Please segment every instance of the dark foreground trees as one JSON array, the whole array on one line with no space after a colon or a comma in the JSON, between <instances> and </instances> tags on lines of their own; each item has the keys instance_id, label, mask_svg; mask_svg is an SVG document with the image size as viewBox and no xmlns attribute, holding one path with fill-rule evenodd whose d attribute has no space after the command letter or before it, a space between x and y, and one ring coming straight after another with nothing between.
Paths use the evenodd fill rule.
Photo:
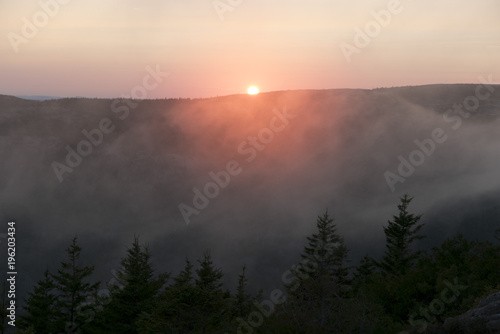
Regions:
<instances>
[{"instance_id":1,"label":"dark foreground trees","mask_svg":"<svg viewBox=\"0 0 500 334\"><path fill-rule=\"evenodd\" d=\"M294 327L299 328L304 332L327 333L330 328L340 327L339 311L344 305L349 286L347 260L348 262L348 250L344 243L344 239L337 234L337 229L332 218L326 213L322 216L318 216L316 225L317 231L307 238L307 243L301 256L302 261L295 271L296 277L293 283L286 287L290 295L284 309L289 316L290 323L294 323Z\"/></svg>"},{"instance_id":2,"label":"dark foreground trees","mask_svg":"<svg viewBox=\"0 0 500 334\"><path fill-rule=\"evenodd\" d=\"M410 198L403 195L398 206L398 214L381 230L386 236L385 255L379 260L365 256L357 266L349 266L349 251L333 219L327 212L317 218L314 233L307 237L304 249L291 269L286 271L286 285L265 293L266 298L248 293L248 285L256 285L248 282L245 266L238 277L234 277L236 289L232 292L225 290L222 283L223 272L214 262L211 253L207 250L196 263L186 259L184 269L170 279L168 274L155 274L149 248L141 245L136 237L120 263L121 267L117 274L118 282L108 286L109 294L97 293L97 284L89 280L94 267L81 265L80 250L75 238L67 251L68 259L55 274L46 273L26 299L23 316L19 323L19 333L27 334L58 333L138 333L142 334L275 333L314 334L355 333L449 333L439 325L448 317L455 316L473 308L479 299L500 289L500 246L489 242L469 241L461 235L448 239L439 246L422 252L416 250L416 242L423 237L420 216L409 211ZM472 332L456 328L454 333L487 333L483 327Z\"/></svg>"},{"instance_id":3,"label":"dark foreground trees","mask_svg":"<svg viewBox=\"0 0 500 334\"><path fill-rule=\"evenodd\" d=\"M92 301L96 298L99 285L99 283L90 283L90 277L94 270L94 266L85 266L80 263L81 248L77 243L77 238L74 237L71 244L66 250L68 256L68 260L61 263L61 268L57 270L57 273L53 275L54 283L57 290L56 315L56 328L60 331L74 331L81 330L88 320L88 314L94 312L94 305Z\"/></svg>"},{"instance_id":4,"label":"dark foreground trees","mask_svg":"<svg viewBox=\"0 0 500 334\"><path fill-rule=\"evenodd\" d=\"M33 291L29 293L29 296L26 300L26 304L24 308L27 312L27 314L20 318L18 326L22 328L32 326L38 333L52 333L57 331L56 322L57 324L57 316L59 315L58 306L58 299L55 292L56 286L48 270L46 270L44 274L44 278L38 282Z\"/></svg>"},{"instance_id":5,"label":"dark foreground trees","mask_svg":"<svg viewBox=\"0 0 500 334\"><path fill-rule=\"evenodd\" d=\"M99 283L91 283L90 278L94 270L93 266L82 265L80 259L81 249L75 236L66 251L67 255L67 261L61 262L60 267L54 275L46 271L43 279L39 281L25 302L25 314L20 318L19 327L26 329L30 328L38 333L55 333L76 332L81 330L88 320L88 312L93 312L94 306L93 302L97 293Z\"/></svg>"},{"instance_id":6,"label":"dark foreground trees","mask_svg":"<svg viewBox=\"0 0 500 334\"><path fill-rule=\"evenodd\" d=\"M183 271L175 278L173 284L166 288L158 300L154 303L151 311L142 313L138 323L138 333L222 333L226 330L230 330L229 325L232 317L231 308L236 305L232 299L230 293L223 290L221 280L223 276L222 270L214 265L209 251L206 251L198 262L198 267L195 271L196 277L193 273L193 266L190 261L186 259L186 265Z\"/></svg>"},{"instance_id":7,"label":"dark foreground trees","mask_svg":"<svg viewBox=\"0 0 500 334\"><path fill-rule=\"evenodd\" d=\"M104 301L102 306L96 316L95 320L91 321L86 327L86 331L90 333L104 333L131 334L138 332L137 323L140 313L151 311L154 303L166 282L169 275L163 274L156 276L151 262L151 254L149 250L146 246L141 246L136 236L132 245L127 251L127 256L121 260L121 269L117 272L118 284L109 285L110 294Z\"/></svg>"},{"instance_id":8,"label":"dark foreground trees","mask_svg":"<svg viewBox=\"0 0 500 334\"><path fill-rule=\"evenodd\" d=\"M412 200L407 194L401 198L401 202L398 206L399 214L394 216L392 221L388 221L388 225L384 227L384 231L386 238L386 251L382 260L378 265L384 272L392 276L404 275L413 265L418 258L420 253L412 250L413 242L425 238L418 234L424 225L418 224L422 216L413 214L408 212L408 207Z\"/></svg>"}]
</instances>

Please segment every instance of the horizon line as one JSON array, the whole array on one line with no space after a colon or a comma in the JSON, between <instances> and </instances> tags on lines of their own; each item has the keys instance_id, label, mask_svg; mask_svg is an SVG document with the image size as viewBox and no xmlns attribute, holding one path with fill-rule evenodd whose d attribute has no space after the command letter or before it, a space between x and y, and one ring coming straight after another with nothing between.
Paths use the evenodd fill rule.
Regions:
<instances>
[{"instance_id":1,"label":"horizon line","mask_svg":"<svg viewBox=\"0 0 500 334\"><path fill-rule=\"evenodd\" d=\"M271 91L262 91L252 97L264 94L295 91L318 91L351 90L370 91L382 89L406 88L413 87L438 86L470 85L476 85L479 83L435 83L431 84L408 85L396 86L384 86L372 88L315 88L287 89ZM47 101L69 99L99 99L103 100L126 99L128 98L120 97L72 96L33 95L0 93L1 96L13 97L29 101ZM240 95L251 96L247 93L234 93L236 94L220 95L205 97L163 97L140 99L135 99L144 101L163 100L175 99L180 100L190 100L207 99L227 97ZM493 84L496 86L500 85L500 84Z\"/></svg>"}]
</instances>

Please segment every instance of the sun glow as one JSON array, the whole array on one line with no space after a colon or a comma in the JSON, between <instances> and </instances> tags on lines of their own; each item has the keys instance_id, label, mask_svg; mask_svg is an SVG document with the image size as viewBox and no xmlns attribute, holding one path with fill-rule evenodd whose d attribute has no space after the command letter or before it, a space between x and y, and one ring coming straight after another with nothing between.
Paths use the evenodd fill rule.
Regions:
<instances>
[{"instance_id":1,"label":"sun glow","mask_svg":"<svg viewBox=\"0 0 500 334\"><path fill-rule=\"evenodd\" d=\"M248 90L248 94L253 95L255 95L259 93L259 89L257 87L253 86L251 87L249 87Z\"/></svg>"}]
</instances>

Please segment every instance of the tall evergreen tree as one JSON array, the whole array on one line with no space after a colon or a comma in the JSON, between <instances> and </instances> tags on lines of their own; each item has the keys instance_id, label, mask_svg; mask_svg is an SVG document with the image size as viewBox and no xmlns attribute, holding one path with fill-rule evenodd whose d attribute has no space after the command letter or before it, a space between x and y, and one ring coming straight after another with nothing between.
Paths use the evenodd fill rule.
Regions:
<instances>
[{"instance_id":1,"label":"tall evergreen tree","mask_svg":"<svg viewBox=\"0 0 500 334\"><path fill-rule=\"evenodd\" d=\"M58 299L55 293L55 284L47 269L44 274L44 278L38 282L33 291L29 293L29 297L25 301L25 306L23 307L27 314L20 317L19 326L17 327L24 329L31 327L38 333L52 333L57 330L56 325L57 305Z\"/></svg>"},{"instance_id":2,"label":"tall evergreen tree","mask_svg":"<svg viewBox=\"0 0 500 334\"><path fill-rule=\"evenodd\" d=\"M290 297L286 306L292 315L293 319L301 331L321 333L327 331L328 327L336 326L338 320L335 316L348 289L348 271L347 262L348 250L342 237L337 234L336 227L333 219L326 213L322 216L318 216L316 224L317 232L306 238L308 242L301 255L302 261L295 271L297 277L287 287Z\"/></svg>"},{"instance_id":3,"label":"tall evergreen tree","mask_svg":"<svg viewBox=\"0 0 500 334\"><path fill-rule=\"evenodd\" d=\"M415 261L419 257L420 252L412 251L412 245L414 241L425 237L418 234L424 225L418 224L422 216L409 213L408 207L412 200L406 193L401 199L401 203L398 205L399 213L397 216L393 216L393 221L388 221L388 226L384 227L384 232L386 236L386 252L381 262L376 264L386 273L396 276L405 274L411 268Z\"/></svg>"},{"instance_id":4,"label":"tall evergreen tree","mask_svg":"<svg viewBox=\"0 0 500 334\"><path fill-rule=\"evenodd\" d=\"M248 280L246 276L246 266L243 266L242 271L238 278L238 282L235 299L235 306L234 310L235 316L244 317L248 315L250 311L251 307L251 296L247 292Z\"/></svg>"},{"instance_id":5,"label":"tall evergreen tree","mask_svg":"<svg viewBox=\"0 0 500 334\"><path fill-rule=\"evenodd\" d=\"M348 259L348 251L343 238L337 234L337 229L333 219L329 215L327 211L323 216L318 216L316 226L318 231L307 237L308 244L304 248L302 255L301 253L302 262L299 267L298 277L302 280L308 280L333 281L337 287L335 290L337 297L341 297L345 291L345 287L347 283L348 269L347 265Z\"/></svg>"},{"instance_id":6,"label":"tall evergreen tree","mask_svg":"<svg viewBox=\"0 0 500 334\"><path fill-rule=\"evenodd\" d=\"M197 304L197 311L200 329L201 333L207 333L212 332L222 324L227 311L226 303L229 296L222 291L222 284L221 280L223 276L222 270L214 265L209 250L205 251L201 260L198 259L199 267L196 271L197 277L195 281L195 285L198 289L199 297L199 301Z\"/></svg>"},{"instance_id":7,"label":"tall evergreen tree","mask_svg":"<svg viewBox=\"0 0 500 334\"><path fill-rule=\"evenodd\" d=\"M196 280L196 285L203 290L211 292L219 290L222 286L221 280L223 276L222 269L215 267L211 258L210 250L204 252L202 260L198 260L200 267L196 271L198 277Z\"/></svg>"},{"instance_id":8,"label":"tall evergreen tree","mask_svg":"<svg viewBox=\"0 0 500 334\"><path fill-rule=\"evenodd\" d=\"M58 300L57 304L58 316L58 321L57 326L59 331L76 331L82 328L84 324L91 320L91 315L87 312L93 312L93 302L96 297L99 283L93 283L87 282L94 270L94 266L82 266L79 261L81 250L77 243L77 237L74 237L71 244L66 250L68 257L68 262L61 262L61 267L53 277L58 293Z\"/></svg>"},{"instance_id":9,"label":"tall evergreen tree","mask_svg":"<svg viewBox=\"0 0 500 334\"><path fill-rule=\"evenodd\" d=\"M370 277L374 271L376 266L374 260L368 256L366 254L360 261L360 265L356 268L356 272L354 274L354 278L356 281L358 285L366 284L369 281Z\"/></svg>"},{"instance_id":10,"label":"tall evergreen tree","mask_svg":"<svg viewBox=\"0 0 500 334\"><path fill-rule=\"evenodd\" d=\"M178 276L174 278L174 283L165 296L166 306L170 309L168 313L172 321L170 323L170 328L176 330L180 333L187 333L192 330L193 330L197 321L196 316L196 312L192 311L196 308L196 303L199 297L198 291L194 284L193 264L186 258L185 264L185 268L180 272Z\"/></svg>"},{"instance_id":11,"label":"tall evergreen tree","mask_svg":"<svg viewBox=\"0 0 500 334\"><path fill-rule=\"evenodd\" d=\"M131 248L127 249L127 256L121 260L121 268L117 273L119 284L110 286L110 293L109 300L97 317L96 321L89 326L89 332L96 333L112 333L127 334L138 333L136 322L141 312L149 312L153 306L155 299L165 284L168 278L168 274L155 275L151 262L151 253L147 247L141 247L139 240L136 236Z\"/></svg>"},{"instance_id":12,"label":"tall evergreen tree","mask_svg":"<svg viewBox=\"0 0 500 334\"><path fill-rule=\"evenodd\" d=\"M194 280L193 271L193 264L188 260L190 259L186 259L185 262L185 268L180 272L178 276L174 278L174 286L179 287L191 286Z\"/></svg>"},{"instance_id":13,"label":"tall evergreen tree","mask_svg":"<svg viewBox=\"0 0 500 334\"><path fill-rule=\"evenodd\" d=\"M149 312L143 312L140 316L138 322L137 321L139 333L156 333L160 332L171 333L192 333L196 327L197 321L197 304L199 300L199 296L198 289L194 286L193 265L187 258L185 268L173 279L174 283L166 288L157 300L153 309Z\"/></svg>"},{"instance_id":14,"label":"tall evergreen tree","mask_svg":"<svg viewBox=\"0 0 500 334\"><path fill-rule=\"evenodd\" d=\"M195 271L197 276L193 279L193 266L190 261L186 260L186 266L174 280L174 284L166 288L157 300L153 309L149 312L145 312L140 315L138 322L139 333L184 333L223 333L229 328L225 327L229 323L230 317L228 303L230 296L221 289L222 285L221 280L223 275L221 269L214 265L209 252L206 251L202 259L198 261L199 266Z\"/></svg>"}]
</instances>

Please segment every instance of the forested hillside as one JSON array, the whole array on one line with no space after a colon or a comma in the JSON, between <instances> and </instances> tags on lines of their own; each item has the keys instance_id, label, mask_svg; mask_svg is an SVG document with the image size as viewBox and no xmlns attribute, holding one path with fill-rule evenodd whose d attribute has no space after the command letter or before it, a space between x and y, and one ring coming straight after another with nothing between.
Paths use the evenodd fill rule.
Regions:
<instances>
[{"instance_id":1,"label":"forested hillside","mask_svg":"<svg viewBox=\"0 0 500 334\"><path fill-rule=\"evenodd\" d=\"M412 199L406 195L401 198L394 216L385 224L380 224L386 238L384 257L374 258L367 254L359 263L352 263L349 246L338 232L335 219L327 212L317 217L315 232L305 238L303 251L296 256L296 263L282 273L281 284L272 289L261 290L257 295L249 293L245 266L243 262L240 275L231 277L237 284L236 289L230 290L221 282L225 272L212 258L210 250L206 250L197 260L185 259L185 268L177 273L155 271L154 258L161 258L161 254L154 254L136 237L129 247L112 279L105 284L97 282L93 276L94 266L82 265L80 256L85 250L80 248L76 236L66 250L67 258L55 271L47 271L33 288L24 304L24 314L18 322L18 333L152 333L395 333L491 333L481 317L466 327L452 322L443 327L444 319L461 314L477 305L479 300L500 290L500 237L497 243L469 240L462 235L458 235L431 249L416 251L413 242L426 236L422 234L421 215L412 213L410 206Z\"/></svg>"}]
</instances>

